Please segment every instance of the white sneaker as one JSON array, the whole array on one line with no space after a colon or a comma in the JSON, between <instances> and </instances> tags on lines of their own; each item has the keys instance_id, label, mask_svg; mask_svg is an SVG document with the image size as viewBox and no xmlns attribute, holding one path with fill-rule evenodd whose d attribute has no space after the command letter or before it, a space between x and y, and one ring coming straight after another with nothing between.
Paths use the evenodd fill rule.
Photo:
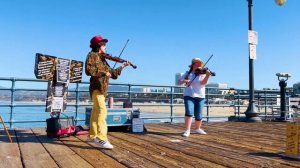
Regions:
<instances>
[{"instance_id":1,"label":"white sneaker","mask_svg":"<svg viewBox=\"0 0 300 168\"><path fill-rule=\"evenodd\" d=\"M183 134L182 136L185 137L189 137L190 135L190 130L186 130Z\"/></svg>"},{"instance_id":2,"label":"white sneaker","mask_svg":"<svg viewBox=\"0 0 300 168\"><path fill-rule=\"evenodd\" d=\"M111 142L107 141L104 141L97 138L95 138L94 141L94 143L98 145L100 148L109 149L113 149L113 145L109 143Z\"/></svg>"},{"instance_id":3,"label":"white sneaker","mask_svg":"<svg viewBox=\"0 0 300 168\"><path fill-rule=\"evenodd\" d=\"M195 131L196 133L204 135L207 134L203 129L196 129Z\"/></svg>"}]
</instances>

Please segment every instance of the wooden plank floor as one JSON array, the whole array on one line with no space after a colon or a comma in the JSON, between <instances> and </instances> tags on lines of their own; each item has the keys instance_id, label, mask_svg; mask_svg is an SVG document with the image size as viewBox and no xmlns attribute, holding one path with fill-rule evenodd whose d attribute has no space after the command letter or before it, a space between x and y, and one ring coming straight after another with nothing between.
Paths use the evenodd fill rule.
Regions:
<instances>
[{"instance_id":1,"label":"wooden plank floor","mask_svg":"<svg viewBox=\"0 0 300 168\"><path fill-rule=\"evenodd\" d=\"M14 143L10 143L3 129L0 132L0 167L7 168L11 167L15 168L22 167L34 168L47 167L68 167L73 168L106 167L110 168L115 167L171 167L182 167L186 168L191 167L239 167L300 167L300 161L283 157L279 154L284 152L285 148L285 143L286 123L269 122L259 123L229 122L214 122L210 123L204 123L203 128L207 131L208 135L199 135L194 133L188 138L180 136L184 130L184 124L171 124L167 123L159 124L146 124L148 132L144 134L135 134L128 132L109 132L109 139L115 148L112 150L106 150L98 148L95 144L85 141L87 136L72 136L59 139L61 140L49 139L45 134L45 128L39 128L17 129L10 130Z\"/></svg>"}]
</instances>

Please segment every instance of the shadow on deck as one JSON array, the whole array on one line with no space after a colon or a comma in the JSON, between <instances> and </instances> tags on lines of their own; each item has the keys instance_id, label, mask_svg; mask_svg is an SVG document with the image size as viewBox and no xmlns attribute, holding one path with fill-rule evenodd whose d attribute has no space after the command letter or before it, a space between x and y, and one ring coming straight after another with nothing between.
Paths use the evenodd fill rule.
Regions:
<instances>
[{"instance_id":1,"label":"shadow on deck","mask_svg":"<svg viewBox=\"0 0 300 168\"><path fill-rule=\"evenodd\" d=\"M204 123L203 127L208 134L206 135L200 135L193 133L187 138L180 136L184 130L184 124L146 124L148 131L146 134L135 134L128 132L109 132L109 140L116 147L112 150L106 150L98 148L94 143L86 142L86 136L72 136L59 139L61 140L49 139L45 134L45 128L39 128L17 129L10 130L14 143L10 143L6 135L4 130L0 130L0 167L69 167L73 168L104 167L173 167L241 167L300 167L300 161L283 157L279 154L284 152L285 148L286 123L267 122L259 123L229 122L215 122L211 123Z\"/></svg>"}]
</instances>

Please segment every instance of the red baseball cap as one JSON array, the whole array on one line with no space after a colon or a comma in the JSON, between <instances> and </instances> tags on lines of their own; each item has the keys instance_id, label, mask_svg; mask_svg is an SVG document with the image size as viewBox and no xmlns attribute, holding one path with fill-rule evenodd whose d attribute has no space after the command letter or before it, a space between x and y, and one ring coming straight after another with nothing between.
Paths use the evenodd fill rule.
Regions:
<instances>
[{"instance_id":1,"label":"red baseball cap","mask_svg":"<svg viewBox=\"0 0 300 168\"><path fill-rule=\"evenodd\" d=\"M90 41L90 46L91 48L95 46L101 42L103 42L107 43L108 41L108 40L103 38L102 36L98 35L94 36Z\"/></svg>"}]
</instances>

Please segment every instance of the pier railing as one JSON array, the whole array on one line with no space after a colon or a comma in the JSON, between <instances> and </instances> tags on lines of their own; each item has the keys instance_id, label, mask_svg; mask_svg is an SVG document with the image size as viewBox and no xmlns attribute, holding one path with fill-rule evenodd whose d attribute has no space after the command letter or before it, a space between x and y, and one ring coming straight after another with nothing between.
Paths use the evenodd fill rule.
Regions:
<instances>
[{"instance_id":1,"label":"pier railing","mask_svg":"<svg viewBox=\"0 0 300 168\"><path fill-rule=\"evenodd\" d=\"M178 121L184 117L183 90L184 86L150 85L136 84L110 83L109 88L108 97L113 97L114 103L114 108L122 107L124 102L132 102L134 108L140 108L142 113L141 117L145 120L150 122L152 121L171 122ZM9 127L27 127L34 125L38 126L45 125L45 119L49 117L49 113L45 112L47 92L47 81L34 79L10 78L0 78L0 109L0 113L3 117L5 122L9 124ZM247 108L248 98L248 90L227 88L206 87L206 97L205 108L203 112L206 121L219 120L227 120L229 116L242 117ZM71 83L68 88L68 98L67 109L65 114L74 116L76 123L85 122L85 107L92 107L92 103L90 99L88 88L90 82L82 82L80 83ZM256 105L263 119L267 119L268 115L273 115L274 109L280 108L279 90L255 90L255 95ZM290 107L289 100L287 106Z\"/></svg>"}]
</instances>

